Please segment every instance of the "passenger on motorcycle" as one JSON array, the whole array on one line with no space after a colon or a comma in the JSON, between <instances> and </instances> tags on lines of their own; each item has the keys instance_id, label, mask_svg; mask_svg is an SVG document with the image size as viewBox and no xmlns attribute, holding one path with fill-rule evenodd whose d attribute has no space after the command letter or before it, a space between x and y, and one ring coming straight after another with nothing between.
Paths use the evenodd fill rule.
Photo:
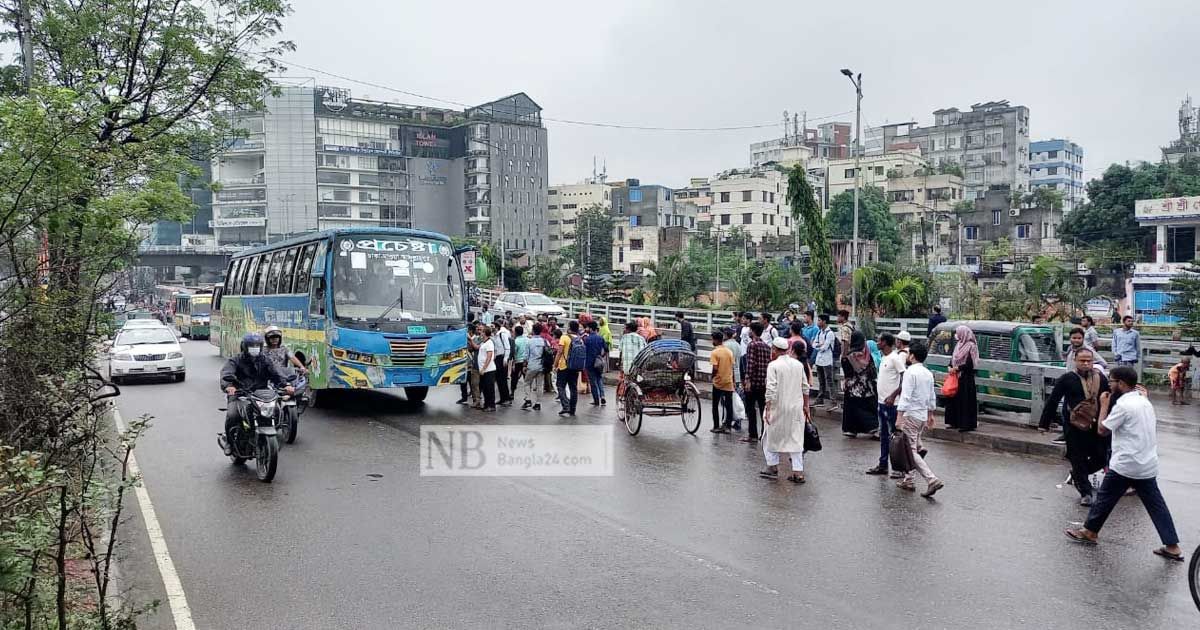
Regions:
<instances>
[{"instance_id":1,"label":"passenger on motorcycle","mask_svg":"<svg viewBox=\"0 0 1200 630\"><path fill-rule=\"evenodd\" d=\"M265 347L263 352L280 373L289 378L294 372L305 376L308 371L301 361L282 343L283 339L282 331L277 326L270 326L264 331Z\"/></svg>"},{"instance_id":2,"label":"passenger on motorcycle","mask_svg":"<svg viewBox=\"0 0 1200 630\"><path fill-rule=\"evenodd\" d=\"M240 346L241 352L228 360L221 372L221 388L231 400L226 413L226 433L228 437L230 427L240 425L242 421L242 405L232 398L240 391L249 392L264 389L271 385L282 388L290 395L294 393L294 388L288 384L288 380L264 354L264 337L256 333L248 333L243 338Z\"/></svg>"}]
</instances>

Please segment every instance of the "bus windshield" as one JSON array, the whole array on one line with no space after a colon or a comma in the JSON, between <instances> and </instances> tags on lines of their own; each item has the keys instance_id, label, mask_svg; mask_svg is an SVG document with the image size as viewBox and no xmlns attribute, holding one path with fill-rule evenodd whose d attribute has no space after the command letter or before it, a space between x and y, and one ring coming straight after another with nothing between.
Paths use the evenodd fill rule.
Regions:
<instances>
[{"instance_id":1,"label":"bus windshield","mask_svg":"<svg viewBox=\"0 0 1200 630\"><path fill-rule=\"evenodd\" d=\"M1040 331L1032 332L1022 332L1017 332L1018 338L1018 357L1020 362L1033 363L1050 363L1063 361L1062 355L1056 345L1053 333Z\"/></svg>"},{"instance_id":2,"label":"bus windshield","mask_svg":"<svg viewBox=\"0 0 1200 630\"><path fill-rule=\"evenodd\" d=\"M190 314L193 316L200 316L202 317L210 315L212 300L212 296L205 296L203 297L193 297L191 301L190 310Z\"/></svg>"},{"instance_id":3,"label":"bus windshield","mask_svg":"<svg viewBox=\"0 0 1200 630\"><path fill-rule=\"evenodd\" d=\"M342 318L370 321L386 314L385 321L463 320L462 285L451 245L447 242L422 238L391 235L370 236L352 235L338 239L334 249L332 290L335 316Z\"/></svg>"}]
</instances>

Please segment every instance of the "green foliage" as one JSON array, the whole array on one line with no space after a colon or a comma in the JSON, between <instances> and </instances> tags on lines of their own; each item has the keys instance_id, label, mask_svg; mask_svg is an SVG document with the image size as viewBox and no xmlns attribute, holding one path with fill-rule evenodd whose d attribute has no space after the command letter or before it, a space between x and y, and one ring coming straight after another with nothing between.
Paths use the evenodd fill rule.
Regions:
<instances>
[{"instance_id":1,"label":"green foliage","mask_svg":"<svg viewBox=\"0 0 1200 630\"><path fill-rule=\"evenodd\" d=\"M788 173L788 197L787 201L790 206L795 229L800 231L802 241L810 250L810 275L814 298L820 311L827 312L837 309L837 274L832 258L828 225L807 178L807 173L800 165L796 165Z\"/></svg>"},{"instance_id":2,"label":"green foliage","mask_svg":"<svg viewBox=\"0 0 1200 630\"><path fill-rule=\"evenodd\" d=\"M736 304L740 310L771 311L782 311L789 303L800 301L800 296L808 294L808 290L801 275L793 269L784 268L778 261L769 260L746 266L735 277Z\"/></svg>"},{"instance_id":3,"label":"green foliage","mask_svg":"<svg viewBox=\"0 0 1200 630\"><path fill-rule=\"evenodd\" d=\"M646 296L644 291L640 286L634 288L630 297L630 303L636 305L642 305L646 304Z\"/></svg>"},{"instance_id":4,"label":"green foliage","mask_svg":"<svg viewBox=\"0 0 1200 630\"><path fill-rule=\"evenodd\" d=\"M650 266L654 274L650 280L650 285L656 296L655 304L663 306L684 307L706 292L707 280L702 270L690 264L687 257L675 253L661 258L657 265Z\"/></svg>"},{"instance_id":5,"label":"green foliage","mask_svg":"<svg viewBox=\"0 0 1200 630\"><path fill-rule=\"evenodd\" d=\"M957 163L950 162L943 160L938 164L937 171L938 174L953 175L963 178L964 176L962 169Z\"/></svg>"},{"instance_id":6,"label":"green foliage","mask_svg":"<svg viewBox=\"0 0 1200 630\"><path fill-rule=\"evenodd\" d=\"M888 263L873 263L854 270L853 278L859 297L859 317L883 316L892 317L920 317L927 313L932 301L932 279L927 273L916 270L902 270Z\"/></svg>"},{"instance_id":7,"label":"green foliage","mask_svg":"<svg viewBox=\"0 0 1200 630\"><path fill-rule=\"evenodd\" d=\"M604 284L600 277L611 274L613 267L612 261L614 220L601 206L593 206L580 211L576 221L575 253L579 258L578 268L583 272L586 292L589 296L597 297L604 291Z\"/></svg>"},{"instance_id":8,"label":"green foliage","mask_svg":"<svg viewBox=\"0 0 1200 630\"><path fill-rule=\"evenodd\" d=\"M899 228L895 218L890 212L890 206L882 189L873 185L860 189L859 200L859 239L872 240L879 242L880 260L887 262L895 262L901 248ZM831 236L836 239L850 239L853 233L854 199L853 191L844 191L833 198L830 203L830 211L827 218L829 223Z\"/></svg>"},{"instance_id":9,"label":"green foliage","mask_svg":"<svg viewBox=\"0 0 1200 630\"><path fill-rule=\"evenodd\" d=\"M1010 260L1013 254L1013 249L1011 241L1008 237L1002 237L998 240L985 246L982 255L983 262L990 264Z\"/></svg>"},{"instance_id":10,"label":"green foliage","mask_svg":"<svg viewBox=\"0 0 1200 630\"><path fill-rule=\"evenodd\" d=\"M1180 327L1184 333L1191 336L1200 335L1200 259L1192 262L1184 270L1172 278L1171 289L1175 294L1167 309L1169 313L1180 317Z\"/></svg>"},{"instance_id":11,"label":"green foliage","mask_svg":"<svg viewBox=\"0 0 1200 630\"><path fill-rule=\"evenodd\" d=\"M1068 214L1059 229L1060 238L1066 242L1074 240L1087 245L1105 241L1135 248L1151 237L1151 229L1139 226L1134 216L1136 200L1179 196L1200 195L1200 160L1185 159L1176 164L1159 163L1143 164L1133 168L1115 164L1109 167L1100 179L1094 179L1087 184L1088 203Z\"/></svg>"},{"instance_id":12,"label":"green foliage","mask_svg":"<svg viewBox=\"0 0 1200 630\"><path fill-rule=\"evenodd\" d=\"M988 317L995 319L1007 319L1015 321L1028 321L1037 316L1045 316L1049 320L1067 321L1083 310L1090 299L1104 296L1101 291L1089 288L1068 263L1051 256L1038 256L1027 266L1008 274L1006 285L987 294Z\"/></svg>"}]
</instances>

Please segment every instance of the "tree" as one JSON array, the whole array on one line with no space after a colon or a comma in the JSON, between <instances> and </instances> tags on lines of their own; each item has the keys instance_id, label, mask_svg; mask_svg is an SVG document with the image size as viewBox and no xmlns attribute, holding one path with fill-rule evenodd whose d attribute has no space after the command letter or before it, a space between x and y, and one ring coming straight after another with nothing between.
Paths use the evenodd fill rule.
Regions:
<instances>
[{"instance_id":1,"label":"tree","mask_svg":"<svg viewBox=\"0 0 1200 630\"><path fill-rule=\"evenodd\" d=\"M860 189L859 202L859 239L878 241L879 247L880 259L886 262L895 262L901 248L899 228L894 216L890 212L890 206L882 189L873 185ZM844 191L833 198L830 203L830 211L827 219L829 223L831 237L838 239L851 239L853 234L854 198L853 191Z\"/></svg>"},{"instance_id":2,"label":"tree","mask_svg":"<svg viewBox=\"0 0 1200 630\"><path fill-rule=\"evenodd\" d=\"M657 264L647 266L653 273L650 283L655 295L655 303L662 306L679 307L691 302L706 291L707 282L703 272L689 263L686 257L678 254L671 254L660 259Z\"/></svg>"},{"instance_id":3,"label":"tree","mask_svg":"<svg viewBox=\"0 0 1200 630\"><path fill-rule=\"evenodd\" d=\"M937 170L937 174L954 175L960 178L964 177L963 171L957 163L941 160L938 165Z\"/></svg>"},{"instance_id":4,"label":"tree","mask_svg":"<svg viewBox=\"0 0 1200 630\"><path fill-rule=\"evenodd\" d=\"M280 68L272 59L292 45L272 42L289 7L279 0L215 0L206 3L73 0L42 0L0 4L0 19L31 48L29 85L15 84L8 69L0 79L0 253L4 275L0 289L0 481L0 627L133 627L133 620L110 608L109 579L114 546L121 537L123 495L136 481L127 458L146 419L131 423L131 430L114 439L103 399L115 395L92 368L108 321L97 306L136 253L141 229L157 220L185 220L196 208L177 185L180 174L194 175L193 157L210 154L241 134L231 113L259 108ZM93 579L79 580L66 574L74 558L87 564ZM27 492L11 501L14 487Z\"/></svg>"},{"instance_id":5,"label":"tree","mask_svg":"<svg viewBox=\"0 0 1200 630\"><path fill-rule=\"evenodd\" d=\"M577 216L576 225L575 251L579 257L578 268L583 271L585 292L594 297L599 295L603 288L602 278L611 274L613 269L612 259L613 241L612 237L614 225L613 218L600 206L594 205L581 211Z\"/></svg>"},{"instance_id":6,"label":"tree","mask_svg":"<svg viewBox=\"0 0 1200 630\"><path fill-rule=\"evenodd\" d=\"M1195 260L1172 278L1171 290L1174 294L1168 306L1168 313L1180 317L1180 326L1184 333L1191 335L1200 335L1200 260Z\"/></svg>"},{"instance_id":7,"label":"tree","mask_svg":"<svg viewBox=\"0 0 1200 630\"><path fill-rule=\"evenodd\" d=\"M828 225L807 178L807 173L799 163L788 172L788 203L791 208L794 229L800 231L802 240L809 249L810 255L810 275L814 297L819 309L825 313L837 309L836 270L833 263L829 235Z\"/></svg>"},{"instance_id":8,"label":"tree","mask_svg":"<svg viewBox=\"0 0 1200 630\"><path fill-rule=\"evenodd\" d=\"M1100 178L1092 180L1086 185L1089 202L1067 214L1059 230L1060 237L1065 241L1075 240L1085 244L1121 247L1142 247L1152 236L1150 229L1141 227L1135 219L1135 204L1136 200L1200 194L1200 160L1186 158L1177 163L1142 164L1136 167L1112 164Z\"/></svg>"},{"instance_id":9,"label":"tree","mask_svg":"<svg viewBox=\"0 0 1200 630\"><path fill-rule=\"evenodd\" d=\"M902 270L888 263L872 263L856 269L852 275L859 297L857 316L864 322L864 330L873 330L873 321L876 316L898 317L902 318L923 316L927 313L932 297L933 280L927 272L915 270Z\"/></svg>"},{"instance_id":10,"label":"tree","mask_svg":"<svg viewBox=\"0 0 1200 630\"><path fill-rule=\"evenodd\" d=\"M771 311L782 311L789 303L798 301L798 296L805 295L807 291L803 278L793 270L785 268L776 260L768 260L745 266L739 270L732 283L735 288L737 305L740 310Z\"/></svg>"}]
</instances>

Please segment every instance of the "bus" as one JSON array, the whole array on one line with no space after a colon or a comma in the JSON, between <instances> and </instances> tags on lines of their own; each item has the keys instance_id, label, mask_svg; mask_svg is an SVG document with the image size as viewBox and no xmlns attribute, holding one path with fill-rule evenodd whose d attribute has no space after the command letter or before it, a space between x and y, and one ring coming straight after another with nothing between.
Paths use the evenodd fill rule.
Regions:
<instances>
[{"instance_id":1,"label":"bus","mask_svg":"<svg viewBox=\"0 0 1200 630\"><path fill-rule=\"evenodd\" d=\"M211 289L185 289L176 293L174 300L174 322L181 336L193 339L210 338L210 319L213 300L213 294Z\"/></svg>"},{"instance_id":2,"label":"bus","mask_svg":"<svg viewBox=\"0 0 1200 630\"><path fill-rule=\"evenodd\" d=\"M409 401L423 401L431 386L462 383L466 378L468 365L465 285L456 252L447 236L427 231L398 228L366 227L328 230L241 252L232 258L214 304L215 340L223 357L238 354L242 335L274 325L283 331L284 343L310 361L310 386L316 391L338 388L403 388Z\"/></svg>"}]
</instances>

